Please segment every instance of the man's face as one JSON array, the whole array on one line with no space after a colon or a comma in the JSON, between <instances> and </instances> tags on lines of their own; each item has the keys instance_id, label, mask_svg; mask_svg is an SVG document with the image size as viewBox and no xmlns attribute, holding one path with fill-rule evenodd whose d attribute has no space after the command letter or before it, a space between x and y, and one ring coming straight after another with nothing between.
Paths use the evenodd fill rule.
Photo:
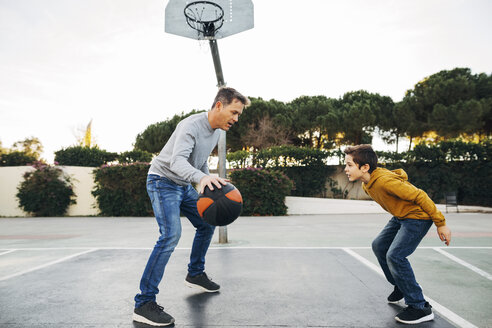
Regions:
<instances>
[{"instance_id":1,"label":"man's face","mask_svg":"<svg viewBox=\"0 0 492 328\"><path fill-rule=\"evenodd\" d=\"M244 106L238 99L234 99L231 103L225 106L221 105L220 107L218 123L218 127L223 130L227 131L237 122L239 117L243 113Z\"/></svg>"},{"instance_id":2,"label":"man's face","mask_svg":"<svg viewBox=\"0 0 492 328\"><path fill-rule=\"evenodd\" d=\"M347 154L345 157L346 167L345 165L344 171L348 177L349 181L356 181L360 179L364 173L359 167L359 165L354 162L352 156Z\"/></svg>"}]
</instances>

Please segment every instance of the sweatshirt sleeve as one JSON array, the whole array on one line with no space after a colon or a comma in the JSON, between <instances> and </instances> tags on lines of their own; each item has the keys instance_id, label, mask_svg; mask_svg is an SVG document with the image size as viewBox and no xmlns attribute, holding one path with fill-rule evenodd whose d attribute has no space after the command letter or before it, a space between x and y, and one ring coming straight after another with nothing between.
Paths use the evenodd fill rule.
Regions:
<instances>
[{"instance_id":1,"label":"sweatshirt sleeve","mask_svg":"<svg viewBox=\"0 0 492 328\"><path fill-rule=\"evenodd\" d=\"M445 219L443 214L437 208L434 202L429 197L426 192L414 186L409 182L396 179L388 179L384 184L384 188L387 192L392 194L403 200L411 202L421 207L423 211L427 213L437 227L445 225Z\"/></svg>"},{"instance_id":2,"label":"sweatshirt sleeve","mask_svg":"<svg viewBox=\"0 0 492 328\"><path fill-rule=\"evenodd\" d=\"M180 126L177 132L176 141L172 153L170 164L171 170L184 179L198 184L202 178L207 175L203 172L193 167L188 160L196 144L194 131L194 127L190 125L186 126Z\"/></svg>"},{"instance_id":3,"label":"sweatshirt sleeve","mask_svg":"<svg viewBox=\"0 0 492 328\"><path fill-rule=\"evenodd\" d=\"M201 171L207 175L211 175L210 174L207 161L203 164L203 165L200 170Z\"/></svg>"}]
</instances>

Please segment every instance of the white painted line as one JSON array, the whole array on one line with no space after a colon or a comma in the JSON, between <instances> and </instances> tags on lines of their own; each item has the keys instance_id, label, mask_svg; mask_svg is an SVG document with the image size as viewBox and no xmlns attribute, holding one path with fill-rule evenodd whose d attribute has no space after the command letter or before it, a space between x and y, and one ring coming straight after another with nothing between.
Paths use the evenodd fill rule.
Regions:
<instances>
[{"instance_id":1,"label":"white painted line","mask_svg":"<svg viewBox=\"0 0 492 328\"><path fill-rule=\"evenodd\" d=\"M425 299L429 302L436 311L448 320L459 327L466 328L479 328L458 315L442 305L425 295L424 294ZM384 277L384 274L381 268L363 257L355 252L351 249L347 248L343 248L343 250L376 272Z\"/></svg>"},{"instance_id":2,"label":"white painted line","mask_svg":"<svg viewBox=\"0 0 492 328\"><path fill-rule=\"evenodd\" d=\"M210 246L209 249L280 249L297 249L301 250L304 249L308 250L313 249L327 249L336 250L353 249L371 249L371 246L341 246L337 247L321 246L250 246L235 246ZM34 251L57 250L86 250L90 249L107 250L150 250L154 248L150 247L101 247L95 246L97 247L57 247L35 248L20 248L9 250L9 251ZM417 249L488 249L492 249L492 247L482 246L455 246L457 247L449 246L440 247L428 246L422 246ZM191 250L191 247L178 247L174 250Z\"/></svg>"},{"instance_id":3,"label":"white painted line","mask_svg":"<svg viewBox=\"0 0 492 328\"><path fill-rule=\"evenodd\" d=\"M11 253L15 251L16 251L16 249L13 249L0 253L0 256L3 255Z\"/></svg>"},{"instance_id":4,"label":"white painted line","mask_svg":"<svg viewBox=\"0 0 492 328\"><path fill-rule=\"evenodd\" d=\"M488 273L457 257L439 248L434 248L434 250L444 255L454 261L473 271L486 278L490 280L492 280L492 275Z\"/></svg>"},{"instance_id":5,"label":"white painted line","mask_svg":"<svg viewBox=\"0 0 492 328\"><path fill-rule=\"evenodd\" d=\"M90 249L85 251L70 255L60 259L37 266L33 268L29 269L6 276L2 277L0 277L0 281L2 281L15 277L28 273L41 269L45 268L52 265L63 262L76 257L79 256L92 252L96 251L98 249Z\"/></svg>"}]
</instances>

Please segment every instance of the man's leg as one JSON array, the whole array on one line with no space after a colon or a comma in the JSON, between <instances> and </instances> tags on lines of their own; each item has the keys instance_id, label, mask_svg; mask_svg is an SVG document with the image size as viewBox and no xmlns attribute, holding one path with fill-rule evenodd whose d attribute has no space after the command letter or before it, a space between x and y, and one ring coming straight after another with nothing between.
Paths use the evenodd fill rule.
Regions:
<instances>
[{"instance_id":1,"label":"man's leg","mask_svg":"<svg viewBox=\"0 0 492 328\"><path fill-rule=\"evenodd\" d=\"M195 235L190 257L190 262L188 266L188 274L186 281L188 286L198 287L207 292L214 292L219 290L220 286L209 280L209 279L204 272L205 268L205 257L212 239L214 233L215 227L205 222L199 215L196 205L198 198L198 194L192 186L189 186L184 197L181 208L182 213L185 215L196 229Z\"/></svg>"},{"instance_id":2,"label":"man's leg","mask_svg":"<svg viewBox=\"0 0 492 328\"><path fill-rule=\"evenodd\" d=\"M180 205L183 195L184 188L175 184L167 179L152 175L147 179L147 190L151 200L155 216L159 227L160 235L149 258L145 269L141 279L140 286L141 293L135 296L135 307L138 308L148 302L155 302L157 293L159 292L158 286L164 274L165 267L181 236Z\"/></svg>"},{"instance_id":3,"label":"man's leg","mask_svg":"<svg viewBox=\"0 0 492 328\"><path fill-rule=\"evenodd\" d=\"M389 249L386 257L389 269L394 280L404 295L406 304L418 309L423 309L426 303L420 286L416 281L414 273L407 257L413 253L430 228L433 222L429 220L405 219L401 220L401 227Z\"/></svg>"}]
</instances>

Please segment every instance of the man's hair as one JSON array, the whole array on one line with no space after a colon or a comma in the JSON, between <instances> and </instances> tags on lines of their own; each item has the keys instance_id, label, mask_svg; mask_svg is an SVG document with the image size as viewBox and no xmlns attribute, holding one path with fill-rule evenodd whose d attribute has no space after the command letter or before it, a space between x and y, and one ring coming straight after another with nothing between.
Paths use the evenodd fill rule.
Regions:
<instances>
[{"instance_id":1,"label":"man's hair","mask_svg":"<svg viewBox=\"0 0 492 328\"><path fill-rule=\"evenodd\" d=\"M362 144L354 146L347 147L344 151L344 153L352 156L354 162L359 165L359 168L367 163L369 166L369 173L372 173L377 167L377 163L378 159L376 154L372 148L372 146L368 144Z\"/></svg>"},{"instance_id":2,"label":"man's hair","mask_svg":"<svg viewBox=\"0 0 492 328\"><path fill-rule=\"evenodd\" d=\"M221 88L220 88L214 100L214 102L211 108L213 109L217 103L218 102L220 101L224 106L226 106L230 104L236 99L242 103L243 105L248 106L250 105L250 100L246 97L233 88L227 87L223 87Z\"/></svg>"}]
</instances>

